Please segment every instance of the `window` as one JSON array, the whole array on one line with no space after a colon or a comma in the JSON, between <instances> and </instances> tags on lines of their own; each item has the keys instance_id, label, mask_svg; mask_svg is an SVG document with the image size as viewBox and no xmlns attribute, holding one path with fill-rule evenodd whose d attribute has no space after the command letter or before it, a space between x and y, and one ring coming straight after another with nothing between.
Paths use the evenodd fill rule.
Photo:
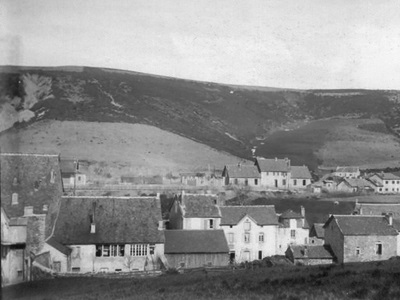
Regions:
<instances>
[{"instance_id":1,"label":"window","mask_svg":"<svg viewBox=\"0 0 400 300\"><path fill-rule=\"evenodd\" d=\"M250 243L250 233L245 233L244 238L244 242L246 243Z\"/></svg>"},{"instance_id":2,"label":"window","mask_svg":"<svg viewBox=\"0 0 400 300\"><path fill-rule=\"evenodd\" d=\"M147 256L148 252L148 245L146 244L133 244L135 245L130 245L130 256Z\"/></svg>"},{"instance_id":3,"label":"window","mask_svg":"<svg viewBox=\"0 0 400 300\"><path fill-rule=\"evenodd\" d=\"M185 262L180 262L180 267L183 268L185 267Z\"/></svg>"},{"instance_id":4,"label":"window","mask_svg":"<svg viewBox=\"0 0 400 300\"><path fill-rule=\"evenodd\" d=\"M209 221L209 229L213 229L214 227L214 221L215 220L211 219Z\"/></svg>"},{"instance_id":5,"label":"window","mask_svg":"<svg viewBox=\"0 0 400 300\"><path fill-rule=\"evenodd\" d=\"M376 246L376 254L378 255L382 255L382 243L377 243Z\"/></svg>"},{"instance_id":6,"label":"window","mask_svg":"<svg viewBox=\"0 0 400 300\"><path fill-rule=\"evenodd\" d=\"M17 193L13 193L12 196L12 203L10 204L14 205L17 205L18 203L18 194Z\"/></svg>"},{"instance_id":7,"label":"window","mask_svg":"<svg viewBox=\"0 0 400 300\"><path fill-rule=\"evenodd\" d=\"M110 245L103 245L102 254L103 257L109 257L110 255Z\"/></svg>"},{"instance_id":8,"label":"window","mask_svg":"<svg viewBox=\"0 0 400 300\"><path fill-rule=\"evenodd\" d=\"M110 257L124 256L125 246L126 245L120 245L115 244L111 245L96 245L96 257Z\"/></svg>"},{"instance_id":9,"label":"window","mask_svg":"<svg viewBox=\"0 0 400 300\"><path fill-rule=\"evenodd\" d=\"M80 268L78 267L72 267L72 272L77 273L81 272L80 271Z\"/></svg>"},{"instance_id":10,"label":"window","mask_svg":"<svg viewBox=\"0 0 400 300\"><path fill-rule=\"evenodd\" d=\"M382 188L379 188L379 191L382 192Z\"/></svg>"},{"instance_id":11,"label":"window","mask_svg":"<svg viewBox=\"0 0 400 300\"><path fill-rule=\"evenodd\" d=\"M258 185L258 179L254 179L254 185Z\"/></svg>"},{"instance_id":12,"label":"window","mask_svg":"<svg viewBox=\"0 0 400 300\"><path fill-rule=\"evenodd\" d=\"M259 242L264 242L264 233L259 233Z\"/></svg>"},{"instance_id":13,"label":"window","mask_svg":"<svg viewBox=\"0 0 400 300\"><path fill-rule=\"evenodd\" d=\"M258 251L258 259L261 260L262 258L262 251L260 251L262 250Z\"/></svg>"},{"instance_id":14,"label":"window","mask_svg":"<svg viewBox=\"0 0 400 300\"><path fill-rule=\"evenodd\" d=\"M303 186L306 186L306 180L303 180Z\"/></svg>"},{"instance_id":15,"label":"window","mask_svg":"<svg viewBox=\"0 0 400 300\"><path fill-rule=\"evenodd\" d=\"M238 185L238 179L236 177L234 180L234 184L237 185Z\"/></svg>"},{"instance_id":16,"label":"window","mask_svg":"<svg viewBox=\"0 0 400 300\"><path fill-rule=\"evenodd\" d=\"M285 186L286 184L286 179L283 179L282 181L282 185Z\"/></svg>"},{"instance_id":17,"label":"window","mask_svg":"<svg viewBox=\"0 0 400 300\"><path fill-rule=\"evenodd\" d=\"M385 188L385 191L388 191L388 188Z\"/></svg>"},{"instance_id":18,"label":"window","mask_svg":"<svg viewBox=\"0 0 400 300\"><path fill-rule=\"evenodd\" d=\"M249 185L248 184L248 179L245 179L245 186Z\"/></svg>"},{"instance_id":19,"label":"window","mask_svg":"<svg viewBox=\"0 0 400 300\"><path fill-rule=\"evenodd\" d=\"M296 186L297 184L297 180L295 178L293 181L293 185Z\"/></svg>"},{"instance_id":20,"label":"window","mask_svg":"<svg viewBox=\"0 0 400 300\"><path fill-rule=\"evenodd\" d=\"M228 242L230 243L234 243L234 233L228 233Z\"/></svg>"},{"instance_id":21,"label":"window","mask_svg":"<svg viewBox=\"0 0 400 300\"><path fill-rule=\"evenodd\" d=\"M385 181L385 184L388 184L389 182L390 181Z\"/></svg>"},{"instance_id":22,"label":"window","mask_svg":"<svg viewBox=\"0 0 400 300\"><path fill-rule=\"evenodd\" d=\"M358 257L361 253L360 249L358 246L356 249L356 252L355 252Z\"/></svg>"},{"instance_id":23,"label":"window","mask_svg":"<svg viewBox=\"0 0 400 300\"><path fill-rule=\"evenodd\" d=\"M295 230L291 230L290 233L292 239L296 238L296 231Z\"/></svg>"},{"instance_id":24,"label":"window","mask_svg":"<svg viewBox=\"0 0 400 300\"><path fill-rule=\"evenodd\" d=\"M250 231L251 227L251 225L250 221L247 220L244 224L244 230L246 231Z\"/></svg>"},{"instance_id":25,"label":"window","mask_svg":"<svg viewBox=\"0 0 400 300\"><path fill-rule=\"evenodd\" d=\"M392 184L395 184L395 181L392 181Z\"/></svg>"},{"instance_id":26,"label":"window","mask_svg":"<svg viewBox=\"0 0 400 300\"><path fill-rule=\"evenodd\" d=\"M150 255L154 255L155 251L155 245L153 244L149 246L149 253Z\"/></svg>"}]
</instances>

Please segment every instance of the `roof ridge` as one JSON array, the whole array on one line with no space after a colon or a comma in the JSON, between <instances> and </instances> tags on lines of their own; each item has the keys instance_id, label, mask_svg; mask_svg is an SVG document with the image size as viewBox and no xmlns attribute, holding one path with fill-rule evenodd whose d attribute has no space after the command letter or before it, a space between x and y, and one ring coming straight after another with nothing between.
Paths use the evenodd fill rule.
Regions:
<instances>
[{"instance_id":1,"label":"roof ridge","mask_svg":"<svg viewBox=\"0 0 400 300\"><path fill-rule=\"evenodd\" d=\"M57 157L61 155L59 154L48 154L30 153L18 153L6 152L2 152L4 153L0 153L0 155L5 156L28 156L45 157Z\"/></svg>"},{"instance_id":2,"label":"roof ridge","mask_svg":"<svg viewBox=\"0 0 400 300\"><path fill-rule=\"evenodd\" d=\"M91 199L155 199L158 197L154 196L139 196L135 197L119 196L62 196L62 198L67 198L82 199L86 198Z\"/></svg>"},{"instance_id":3,"label":"roof ridge","mask_svg":"<svg viewBox=\"0 0 400 300\"><path fill-rule=\"evenodd\" d=\"M244 206L238 205L234 205L230 206L231 205L227 206L220 206L223 207L240 208L247 207L276 207L273 205L242 205Z\"/></svg>"}]
</instances>

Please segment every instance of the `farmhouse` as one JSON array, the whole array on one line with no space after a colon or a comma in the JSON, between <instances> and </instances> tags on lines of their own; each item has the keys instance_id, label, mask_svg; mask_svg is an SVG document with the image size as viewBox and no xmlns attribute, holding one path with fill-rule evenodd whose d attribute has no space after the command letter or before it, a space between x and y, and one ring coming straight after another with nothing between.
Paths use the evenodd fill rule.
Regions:
<instances>
[{"instance_id":1,"label":"farmhouse","mask_svg":"<svg viewBox=\"0 0 400 300\"><path fill-rule=\"evenodd\" d=\"M312 265L331 264L335 262L335 258L332 250L329 245L290 245L287 250L285 254L287 258L297 265Z\"/></svg>"},{"instance_id":2,"label":"farmhouse","mask_svg":"<svg viewBox=\"0 0 400 300\"><path fill-rule=\"evenodd\" d=\"M84 197L63 197L62 202L53 237L56 242L71 249L70 258L70 266L67 259L57 261L61 269L77 273L96 272L113 272L137 270L147 270L158 269L165 262L164 255L164 237L162 224L160 199L155 197L114 197L88 196ZM57 268L52 261L53 269Z\"/></svg>"},{"instance_id":3,"label":"farmhouse","mask_svg":"<svg viewBox=\"0 0 400 300\"><path fill-rule=\"evenodd\" d=\"M354 191L355 192L373 192L375 189L375 187L370 181L363 178L348 178L343 180L346 181L347 185L351 187Z\"/></svg>"},{"instance_id":4,"label":"farmhouse","mask_svg":"<svg viewBox=\"0 0 400 300\"><path fill-rule=\"evenodd\" d=\"M200 230L207 229L211 230L218 229L220 225L221 215L218 204L218 196L210 194L204 195L182 193L181 197L177 197L170 208L168 229L193 229Z\"/></svg>"},{"instance_id":5,"label":"farmhouse","mask_svg":"<svg viewBox=\"0 0 400 300\"><path fill-rule=\"evenodd\" d=\"M260 185L261 176L257 168L254 164L248 165L242 164L241 163L234 165L225 165L222 175L224 180L225 185L234 185L249 186L256 187Z\"/></svg>"},{"instance_id":6,"label":"farmhouse","mask_svg":"<svg viewBox=\"0 0 400 300\"><path fill-rule=\"evenodd\" d=\"M269 159L257 157L255 161L255 165L257 166L258 170L261 175L261 185L271 188L282 189L289 189L290 171L290 160L286 158L282 159L274 158L276 159Z\"/></svg>"},{"instance_id":7,"label":"farmhouse","mask_svg":"<svg viewBox=\"0 0 400 300\"><path fill-rule=\"evenodd\" d=\"M343 178L358 178L360 175L360 171L358 167L345 166L343 167L338 166L335 171L334 176L340 177Z\"/></svg>"},{"instance_id":8,"label":"farmhouse","mask_svg":"<svg viewBox=\"0 0 400 300\"><path fill-rule=\"evenodd\" d=\"M332 215L324 225L325 233L325 244L330 246L337 259L337 263L357 262L368 261L385 260L397 255L397 244L398 232L393 227L393 220L391 217L354 215Z\"/></svg>"},{"instance_id":9,"label":"farmhouse","mask_svg":"<svg viewBox=\"0 0 400 300\"><path fill-rule=\"evenodd\" d=\"M277 228L279 224L274 206L225 206L220 208L222 217L220 226L224 231L226 238L228 242L230 259L231 262L236 262L251 261L257 259L261 259L266 256L271 256L276 254L276 240Z\"/></svg>"},{"instance_id":10,"label":"farmhouse","mask_svg":"<svg viewBox=\"0 0 400 300\"><path fill-rule=\"evenodd\" d=\"M323 245L324 243L324 227L323 229L324 224L322 223L314 223L310 230L309 235L309 244L318 245Z\"/></svg>"},{"instance_id":11,"label":"farmhouse","mask_svg":"<svg viewBox=\"0 0 400 300\"><path fill-rule=\"evenodd\" d=\"M306 166L291 166L290 173L290 187L294 189L306 189L311 183L311 181L312 177L309 170Z\"/></svg>"},{"instance_id":12,"label":"farmhouse","mask_svg":"<svg viewBox=\"0 0 400 300\"><path fill-rule=\"evenodd\" d=\"M1 166L1 206L5 214L10 220L10 225L14 224L18 226L26 226L26 230L19 228L14 233L18 236L12 237L17 240L20 248L23 240L25 240L25 251L23 251L24 268L16 270L23 272L22 276L23 280L27 280L31 278L31 267L34 263L35 257L40 255L45 249L46 242L51 236L59 210L62 193L63 192L60 168L58 155L34 154L8 153L1 153L0 158ZM5 272L2 276L7 277L13 277Z\"/></svg>"},{"instance_id":13,"label":"farmhouse","mask_svg":"<svg viewBox=\"0 0 400 300\"><path fill-rule=\"evenodd\" d=\"M383 173L376 173L368 177L369 180L376 186L375 191L376 192L382 194L399 194L400 192L400 177L397 176L391 173L385 173L381 172Z\"/></svg>"},{"instance_id":14,"label":"farmhouse","mask_svg":"<svg viewBox=\"0 0 400 300\"><path fill-rule=\"evenodd\" d=\"M179 268L192 268L206 266L224 266L228 265L229 260L227 243L224 234L223 230L167 230L165 233L165 256L168 262L168 267Z\"/></svg>"}]
</instances>

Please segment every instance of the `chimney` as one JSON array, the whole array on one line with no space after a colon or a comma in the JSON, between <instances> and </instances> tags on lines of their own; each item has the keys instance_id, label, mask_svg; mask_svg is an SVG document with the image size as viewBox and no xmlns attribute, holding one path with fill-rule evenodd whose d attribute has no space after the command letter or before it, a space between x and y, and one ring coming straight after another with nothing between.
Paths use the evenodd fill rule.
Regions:
<instances>
[{"instance_id":1,"label":"chimney","mask_svg":"<svg viewBox=\"0 0 400 300\"><path fill-rule=\"evenodd\" d=\"M386 214L386 218L390 226L394 225L393 224L393 217L392 213L388 213L390 214Z\"/></svg>"},{"instance_id":2,"label":"chimney","mask_svg":"<svg viewBox=\"0 0 400 300\"><path fill-rule=\"evenodd\" d=\"M156 195L156 199L159 200L160 200L160 195L159 191Z\"/></svg>"},{"instance_id":3,"label":"chimney","mask_svg":"<svg viewBox=\"0 0 400 300\"><path fill-rule=\"evenodd\" d=\"M96 233L96 227L94 223L91 223L90 233L92 234Z\"/></svg>"},{"instance_id":4,"label":"chimney","mask_svg":"<svg viewBox=\"0 0 400 300\"><path fill-rule=\"evenodd\" d=\"M162 221L159 221L158 224L158 230L165 230L165 223L162 219Z\"/></svg>"}]
</instances>

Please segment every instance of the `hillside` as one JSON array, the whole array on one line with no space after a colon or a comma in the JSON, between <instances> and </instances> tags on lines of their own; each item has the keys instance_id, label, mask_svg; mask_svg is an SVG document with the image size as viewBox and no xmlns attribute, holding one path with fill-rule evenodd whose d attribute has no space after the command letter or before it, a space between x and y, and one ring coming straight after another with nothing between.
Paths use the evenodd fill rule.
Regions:
<instances>
[{"instance_id":1,"label":"hillside","mask_svg":"<svg viewBox=\"0 0 400 300\"><path fill-rule=\"evenodd\" d=\"M4 130L19 120L16 127L23 128L40 120L99 122L112 122L151 125L179 135L242 158L251 158L251 148L257 147L256 155L267 156L291 157L294 164L307 164L314 168L318 165L359 164L382 162L389 164L400 160L399 142L400 124L400 91L346 90L331 91L311 90L306 91L257 87L233 86L213 83L192 81L118 70L81 67L40 68L38 67L5 67L0 68L0 113L1 119L0 130ZM345 145L331 145L327 132L338 130L352 131L360 125L357 119L371 119L382 128L379 134L387 147L383 155L370 150L376 136L373 126L366 127L344 140ZM314 130L321 124L314 121L334 118L348 119L344 129L342 122L332 122L328 130ZM343 159L343 152L353 152L354 147L358 149L351 159ZM336 134L335 142L342 142L340 134ZM336 150L331 153L326 152L327 148ZM280 139L286 133L290 138ZM372 157L362 157L371 153Z\"/></svg>"}]
</instances>

